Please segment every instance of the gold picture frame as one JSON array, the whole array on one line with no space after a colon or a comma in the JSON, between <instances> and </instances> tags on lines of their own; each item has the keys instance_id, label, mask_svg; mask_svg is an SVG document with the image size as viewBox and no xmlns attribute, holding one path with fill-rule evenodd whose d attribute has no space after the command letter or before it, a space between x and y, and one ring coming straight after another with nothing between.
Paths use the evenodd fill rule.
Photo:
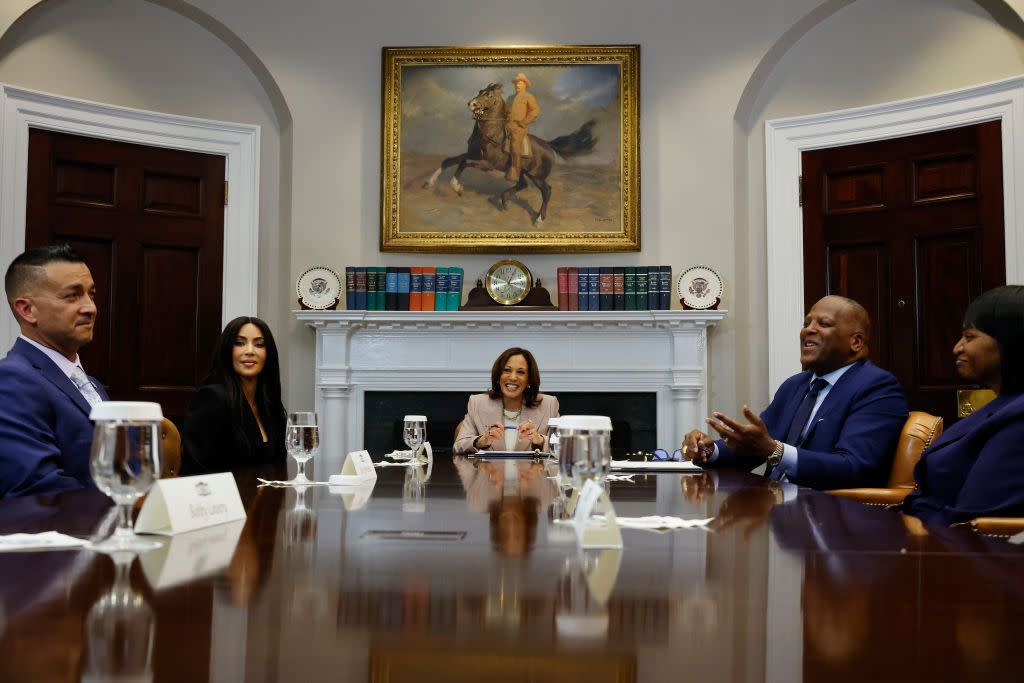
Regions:
<instances>
[{"instance_id":1,"label":"gold picture frame","mask_svg":"<svg viewBox=\"0 0 1024 683\"><path fill-rule=\"evenodd\" d=\"M503 253L640 251L639 45L595 45L538 47L408 47L383 49L382 123L381 251L392 252ZM506 180L515 125L507 125L509 112L532 115L538 107L541 114L526 127L529 142L522 147L520 181ZM518 88L530 95L516 98Z\"/></svg>"}]
</instances>

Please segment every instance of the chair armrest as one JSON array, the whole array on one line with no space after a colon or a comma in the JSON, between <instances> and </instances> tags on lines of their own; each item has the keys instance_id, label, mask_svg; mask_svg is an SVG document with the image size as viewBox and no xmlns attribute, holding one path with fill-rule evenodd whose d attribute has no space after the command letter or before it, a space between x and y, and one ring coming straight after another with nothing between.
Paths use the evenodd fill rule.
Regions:
<instances>
[{"instance_id":1,"label":"chair armrest","mask_svg":"<svg viewBox=\"0 0 1024 683\"><path fill-rule=\"evenodd\" d=\"M1019 517L1011 518L989 517L980 517L971 520L970 525L975 532L986 535L1006 537L1014 535L1024 530L1024 518Z\"/></svg>"},{"instance_id":2,"label":"chair armrest","mask_svg":"<svg viewBox=\"0 0 1024 683\"><path fill-rule=\"evenodd\" d=\"M863 503L875 505L897 505L902 503L904 499L913 489L907 488L849 488L845 489L829 490L830 494L858 501Z\"/></svg>"}]
</instances>

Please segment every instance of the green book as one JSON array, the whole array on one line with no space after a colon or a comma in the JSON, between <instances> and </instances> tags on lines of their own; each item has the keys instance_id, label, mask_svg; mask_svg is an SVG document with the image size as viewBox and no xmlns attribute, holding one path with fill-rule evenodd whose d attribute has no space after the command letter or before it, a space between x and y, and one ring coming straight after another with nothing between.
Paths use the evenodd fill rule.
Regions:
<instances>
[{"instance_id":1,"label":"green book","mask_svg":"<svg viewBox=\"0 0 1024 683\"><path fill-rule=\"evenodd\" d=\"M436 269L435 282L435 303L434 310L440 311L444 311L448 310L449 275L449 267L439 267Z\"/></svg>"},{"instance_id":2,"label":"green book","mask_svg":"<svg viewBox=\"0 0 1024 683\"><path fill-rule=\"evenodd\" d=\"M624 291L625 295L624 310L637 310L637 290L636 267L624 267Z\"/></svg>"},{"instance_id":3,"label":"green book","mask_svg":"<svg viewBox=\"0 0 1024 683\"><path fill-rule=\"evenodd\" d=\"M384 311L385 282L386 274L386 267L379 267L373 267L373 271L377 274L376 281L377 286L372 295L372 304L370 310Z\"/></svg>"},{"instance_id":4,"label":"green book","mask_svg":"<svg viewBox=\"0 0 1024 683\"><path fill-rule=\"evenodd\" d=\"M636 310L648 310L648 290L649 286L648 281L648 267L644 266L640 266L636 268Z\"/></svg>"}]
</instances>

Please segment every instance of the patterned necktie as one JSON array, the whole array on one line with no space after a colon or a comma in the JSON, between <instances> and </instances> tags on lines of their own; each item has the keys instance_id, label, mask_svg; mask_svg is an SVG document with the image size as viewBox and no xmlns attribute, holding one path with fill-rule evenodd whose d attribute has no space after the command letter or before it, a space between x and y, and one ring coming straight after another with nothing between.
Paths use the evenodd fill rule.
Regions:
<instances>
[{"instance_id":1,"label":"patterned necktie","mask_svg":"<svg viewBox=\"0 0 1024 683\"><path fill-rule=\"evenodd\" d=\"M801 436L809 420L818 396L822 389L829 383L821 378L816 378L812 382L798 409L795 414L783 443L789 444L795 447L799 447L803 440ZM765 472L765 477L774 480L779 480L784 473L782 467L773 467L769 465Z\"/></svg>"},{"instance_id":2,"label":"patterned necktie","mask_svg":"<svg viewBox=\"0 0 1024 683\"><path fill-rule=\"evenodd\" d=\"M81 367L76 366L71 375L72 380L89 404L93 406L103 401L96 389L84 372Z\"/></svg>"}]
</instances>

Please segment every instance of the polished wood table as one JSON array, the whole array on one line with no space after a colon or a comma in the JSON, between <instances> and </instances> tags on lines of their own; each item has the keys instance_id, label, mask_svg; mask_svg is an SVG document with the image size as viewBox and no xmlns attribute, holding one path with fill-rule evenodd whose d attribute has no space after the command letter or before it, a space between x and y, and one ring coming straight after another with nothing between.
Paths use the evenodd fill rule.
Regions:
<instances>
[{"instance_id":1,"label":"polished wood table","mask_svg":"<svg viewBox=\"0 0 1024 683\"><path fill-rule=\"evenodd\" d=\"M540 465L437 460L430 471L386 467L371 492L258 488L254 477L275 472L236 472L248 516L247 522L174 537L164 548L139 556L120 573L110 557L83 550L0 554L0 681L154 680L159 681L782 681L1018 681L1024 679L1024 550L1005 541L976 537L967 529L933 529L925 536L911 534L899 514L803 489L782 490L743 472L635 475L632 482L612 482L609 491L619 516L668 515L698 519L714 517L713 530L623 531L623 551L577 551L572 528L555 520L566 516L567 499ZM0 532L57 530L86 537L109 524L109 505L102 494L83 492L0 502Z\"/></svg>"}]
</instances>

